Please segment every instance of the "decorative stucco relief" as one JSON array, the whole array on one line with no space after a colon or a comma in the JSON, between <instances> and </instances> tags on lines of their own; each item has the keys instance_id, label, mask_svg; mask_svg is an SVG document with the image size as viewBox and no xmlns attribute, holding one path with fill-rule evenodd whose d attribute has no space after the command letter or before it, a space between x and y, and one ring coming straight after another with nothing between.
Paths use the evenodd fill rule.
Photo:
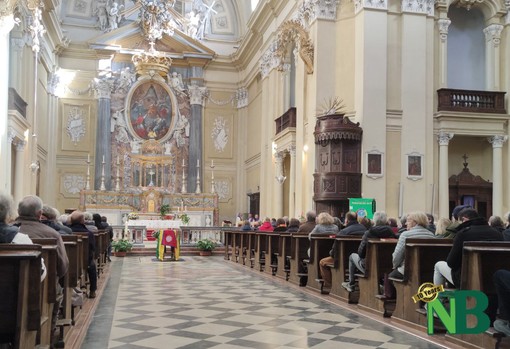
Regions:
<instances>
[{"instance_id":1,"label":"decorative stucco relief","mask_svg":"<svg viewBox=\"0 0 510 349\"><path fill-rule=\"evenodd\" d=\"M67 134L73 143L77 145L85 135L86 131L84 115L84 109L77 106L75 106L70 108L68 115L66 128Z\"/></svg>"},{"instance_id":2,"label":"decorative stucco relief","mask_svg":"<svg viewBox=\"0 0 510 349\"><path fill-rule=\"evenodd\" d=\"M355 9L355 13L357 13L366 8L369 9L387 10L388 6L387 0L355 0L354 3Z\"/></svg>"},{"instance_id":3,"label":"decorative stucco relief","mask_svg":"<svg viewBox=\"0 0 510 349\"><path fill-rule=\"evenodd\" d=\"M215 119L213 128L211 133L211 137L213 141L214 146L217 152L222 152L224 151L229 140L230 134L229 128L226 119L220 116Z\"/></svg>"},{"instance_id":4,"label":"decorative stucco relief","mask_svg":"<svg viewBox=\"0 0 510 349\"><path fill-rule=\"evenodd\" d=\"M284 70L287 54L287 50L294 44L297 51L304 63L308 74L312 74L314 69L313 65L314 47L307 30L300 19L295 18L284 22L280 26L278 30L276 41L273 42L261 58L260 69L262 77L267 77L272 69L276 68L280 71Z\"/></svg>"},{"instance_id":5,"label":"decorative stucco relief","mask_svg":"<svg viewBox=\"0 0 510 349\"><path fill-rule=\"evenodd\" d=\"M219 200L223 202L228 201L230 198L230 183L226 180L216 180L215 183L215 190L218 195Z\"/></svg>"},{"instance_id":6,"label":"decorative stucco relief","mask_svg":"<svg viewBox=\"0 0 510 349\"><path fill-rule=\"evenodd\" d=\"M422 14L430 15L434 15L434 0L403 0L402 3L402 12Z\"/></svg>"},{"instance_id":7,"label":"decorative stucco relief","mask_svg":"<svg viewBox=\"0 0 510 349\"><path fill-rule=\"evenodd\" d=\"M65 192L70 194L75 195L79 194L80 191L85 188L86 184L86 180L84 176L79 174L64 174L61 179L62 180L63 188Z\"/></svg>"}]
</instances>

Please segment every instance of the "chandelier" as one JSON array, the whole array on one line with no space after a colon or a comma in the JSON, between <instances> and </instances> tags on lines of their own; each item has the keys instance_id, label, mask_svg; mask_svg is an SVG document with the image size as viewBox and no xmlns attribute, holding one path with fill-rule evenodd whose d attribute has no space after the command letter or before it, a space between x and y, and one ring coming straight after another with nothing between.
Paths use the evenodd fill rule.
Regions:
<instances>
[{"instance_id":1,"label":"chandelier","mask_svg":"<svg viewBox=\"0 0 510 349\"><path fill-rule=\"evenodd\" d=\"M152 44L157 40L161 39L163 34L173 35L175 30L178 26L172 14L172 9L175 3L175 0L139 0L139 4L141 5L141 10L139 14L141 28L143 33L148 40Z\"/></svg>"}]
</instances>

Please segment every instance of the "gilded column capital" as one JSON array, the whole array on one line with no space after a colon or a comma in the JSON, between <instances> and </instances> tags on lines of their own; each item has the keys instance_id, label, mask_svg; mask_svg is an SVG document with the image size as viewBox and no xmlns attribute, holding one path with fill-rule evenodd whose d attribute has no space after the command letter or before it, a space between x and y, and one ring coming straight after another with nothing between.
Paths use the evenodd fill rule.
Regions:
<instances>
[{"instance_id":1,"label":"gilded column capital","mask_svg":"<svg viewBox=\"0 0 510 349\"><path fill-rule=\"evenodd\" d=\"M508 136L496 135L488 138L489 143L491 143L493 148L501 148L506 141L508 140Z\"/></svg>"},{"instance_id":2,"label":"gilded column capital","mask_svg":"<svg viewBox=\"0 0 510 349\"><path fill-rule=\"evenodd\" d=\"M454 134L455 133L449 133L441 131L437 136L438 140L440 146L448 146L450 140L453 138Z\"/></svg>"}]
</instances>

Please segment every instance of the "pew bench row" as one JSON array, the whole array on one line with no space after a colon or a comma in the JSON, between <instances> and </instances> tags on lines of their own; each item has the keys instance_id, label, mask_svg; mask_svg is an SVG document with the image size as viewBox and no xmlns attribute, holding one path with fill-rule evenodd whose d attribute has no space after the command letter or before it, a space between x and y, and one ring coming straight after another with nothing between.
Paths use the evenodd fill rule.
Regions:
<instances>
[{"instance_id":1,"label":"pew bench row","mask_svg":"<svg viewBox=\"0 0 510 349\"><path fill-rule=\"evenodd\" d=\"M80 300L79 293L86 294L88 257L88 235L62 235L69 262L69 269L65 276L59 280L57 276L57 241L53 238L32 239L34 245L0 244L0 293L2 297L0 304L0 343L10 343L13 348L36 348L64 347L81 307L75 304ZM106 266L108 241L106 233L101 232L96 235L98 275L108 272ZM41 265L43 259L46 269L46 277L41 281ZM74 295L75 301L73 306L73 294L78 291L78 295ZM59 314L59 320L55 320L55 314ZM57 334L52 330L56 324Z\"/></svg>"},{"instance_id":2,"label":"pew bench row","mask_svg":"<svg viewBox=\"0 0 510 349\"><path fill-rule=\"evenodd\" d=\"M396 291L396 298L389 298L384 295L384 279L392 269L392 254L397 243L397 239L370 239L367 246L367 252L365 261L366 272L357 274L357 282L354 292L349 292L340 285L347 280L350 254L357 251L362 238L350 236L340 237L314 236L280 233L247 232L238 230L225 231L225 259L286 280L348 303L355 304L361 309L377 315L390 318L392 322L418 329L426 333L427 320L423 308L424 302L413 302L412 296L416 294L421 284L433 281L434 264L438 261L446 259L452 246L452 239L406 239L405 275L403 279L391 279ZM490 299L494 299L494 287L492 283L492 274L498 269L505 268L510 270L510 243L500 242L474 242L465 244L464 252L461 290L479 290L487 294ZM471 335L446 335L447 341L469 348L498 348L502 342L510 346L509 339L502 340L503 336L490 328L485 334ZM330 289L325 288L320 269L319 260L328 256L332 245L336 249L334 263L327 265L332 275L332 284Z\"/></svg>"}]
</instances>

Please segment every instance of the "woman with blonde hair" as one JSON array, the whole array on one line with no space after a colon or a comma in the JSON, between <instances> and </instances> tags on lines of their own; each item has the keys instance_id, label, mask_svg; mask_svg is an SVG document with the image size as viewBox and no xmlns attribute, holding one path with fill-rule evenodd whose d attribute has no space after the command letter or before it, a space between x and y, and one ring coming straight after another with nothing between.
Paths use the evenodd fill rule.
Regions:
<instances>
[{"instance_id":1,"label":"woman with blonde hair","mask_svg":"<svg viewBox=\"0 0 510 349\"><path fill-rule=\"evenodd\" d=\"M437 223L435 233L436 236L441 237L447 232L446 228L452 223L450 219L445 217L441 218L437 221Z\"/></svg>"},{"instance_id":2,"label":"woman with blonde hair","mask_svg":"<svg viewBox=\"0 0 510 349\"><path fill-rule=\"evenodd\" d=\"M406 222L407 230L401 233L394 251L392 255L394 270L389 275L389 277L402 278L404 277L405 248L406 238L433 238L436 236L427 229L429 222L426 214L422 212L416 211L408 214Z\"/></svg>"}]
</instances>

